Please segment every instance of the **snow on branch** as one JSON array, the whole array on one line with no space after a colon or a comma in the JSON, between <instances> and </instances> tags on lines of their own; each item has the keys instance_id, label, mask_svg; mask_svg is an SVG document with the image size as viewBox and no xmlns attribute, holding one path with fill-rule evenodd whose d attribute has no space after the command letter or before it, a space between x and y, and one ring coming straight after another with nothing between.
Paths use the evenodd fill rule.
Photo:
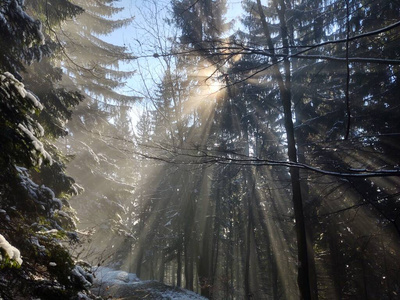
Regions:
<instances>
[{"instance_id":1,"label":"snow on branch","mask_svg":"<svg viewBox=\"0 0 400 300\"><path fill-rule=\"evenodd\" d=\"M20 255L20 251L9 243L4 237L4 236L0 234L0 248L1 250L2 248L6 255L7 253L8 258L15 261L20 265L22 264L23 260L22 260ZM3 259L0 251L0 261L4 260Z\"/></svg>"},{"instance_id":2,"label":"snow on branch","mask_svg":"<svg viewBox=\"0 0 400 300\"><path fill-rule=\"evenodd\" d=\"M16 79L15 76L8 72L4 72L3 74L0 74L0 96L2 96L2 100L0 102L2 109L4 121L16 134L14 135L15 139L14 144L19 143L24 147L27 148L27 152L34 154L30 156L31 160L39 165L41 164L43 158L51 164L52 163L52 159L50 155L45 149L43 143L38 139L44 135L44 129L34 117L38 113L43 110L43 106L35 95L26 89L23 83Z\"/></svg>"}]
</instances>

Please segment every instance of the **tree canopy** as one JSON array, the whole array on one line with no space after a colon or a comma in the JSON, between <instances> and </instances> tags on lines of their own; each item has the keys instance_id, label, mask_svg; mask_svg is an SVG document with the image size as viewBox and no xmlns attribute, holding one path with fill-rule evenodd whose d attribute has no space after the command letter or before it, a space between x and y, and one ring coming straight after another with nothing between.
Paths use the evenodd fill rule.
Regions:
<instances>
[{"instance_id":1,"label":"tree canopy","mask_svg":"<svg viewBox=\"0 0 400 300\"><path fill-rule=\"evenodd\" d=\"M184 0L140 2L135 8L136 18L124 13L127 1L34 1L6 0L0 4L0 182L0 298L96 299L92 285L92 265L133 272L142 279L150 279L194 291L209 299L396 299L400 293L398 277L400 242L400 160L399 50L400 1L356 0L243 0L239 5L236 1ZM125 29L129 37L124 45L110 43L110 36ZM112 290L103 289L103 297L111 296Z\"/></svg>"}]
</instances>

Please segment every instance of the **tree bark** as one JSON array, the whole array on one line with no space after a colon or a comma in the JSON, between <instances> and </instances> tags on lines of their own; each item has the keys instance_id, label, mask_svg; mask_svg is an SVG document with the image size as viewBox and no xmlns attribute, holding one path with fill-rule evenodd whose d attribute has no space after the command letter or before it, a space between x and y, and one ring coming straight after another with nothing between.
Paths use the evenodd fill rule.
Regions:
<instances>
[{"instance_id":1,"label":"tree bark","mask_svg":"<svg viewBox=\"0 0 400 300\"><path fill-rule=\"evenodd\" d=\"M193 255L192 251L191 242L187 241L184 246L184 257L185 267L184 265L185 273L185 288L189 290L193 291L194 286L193 283L194 283L193 276Z\"/></svg>"},{"instance_id":2,"label":"tree bark","mask_svg":"<svg viewBox=\"0 0 400 300\"><path fill-rule=\"evenodd\" d=\"M176 283L178 287L181 287L182 285L182 264L181 251L182 253L181 247L182 243L181 242L178 250L177 253L177 270L176 275L177 283Z\"/></svg>"},{"instance_id":3,"label":"tree bark","mask_svg":"<svg viewBox=\"0 0 400 300\"><path fill-rule=\"evenodd\" d=\"M143 257L144 253L144 249L143 247L139 247L139 251L136 258L136 274L138 278L141 278L142 273L141 270Z\"/></svg>"},{"instance_id":4,"label":"tree bark","mask_svg":"<svg viewBox=\"0 0 400 300\"><path fill-rule=\"evenodd\" d=\"M311 289L309 277L309 262L307 248L307 242L303 206L299 169L291 167L290 172L292 191L292 197L296 226L298 265L298 278L297 278L300 294L300 298L307 300L311 299ZM267 40L267 45L273 56L271 58L273 64L272 69L274 77L277 81L279 87L280 97L284 113L284 124L287 136L288 149L288 157L290 162L297 163L297 154L293 123L291 103L290 72L290 63L287 58L284 62L285 79L279 68L277 59L274 55L275 51L269 28L260 0L256 0L263 28L264 34ZM282 40L284 47L287 43L287 29L284 20L284 13L285 5L284 1L279 1L279 10L274 0L280 20Z\"/></svg>"},{"instance_id":5,"label":"tree bark","mask_svg":"<svg viewBox=\"0 0 400 300\"><path fill-rule=\"evenodd\" d=\"M159 281L162 283L164 283L165 265L165 256L164 251L161 250L160 252L161 258L160 258L159 275Z\"/></svg>"},{"instance_id":6,"label":"tree bark","mask_svg":"<svg viewBox=\"0 0 400 300\"><path fill-rule=\"evenodd\" d=\"M205 229L203 235L202 248L199 256L198 271L199 282L200 280L201 295L209 299L212 299L212 295L211 291L212 287L212 256L213 252L211 248L213 247L214 239L213 235L212 222L210 215L206 220Z\"/></svg>"}]
</instances>

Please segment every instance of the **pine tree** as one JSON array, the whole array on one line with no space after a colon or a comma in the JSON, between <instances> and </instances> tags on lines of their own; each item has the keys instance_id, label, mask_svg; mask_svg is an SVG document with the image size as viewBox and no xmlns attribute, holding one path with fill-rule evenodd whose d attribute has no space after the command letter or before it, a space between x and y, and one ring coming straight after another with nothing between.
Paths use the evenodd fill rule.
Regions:
<instances>
[{"instance_id":1,"label":"pine tree","mask_svg":"<svg viewBox=\"0 0 400 300\"><path fill-rule=\"evenodd\" d=\"M134 71L119 71L120 63L134 59L133 55L127 52L127 47L114 45L105 41L100 37L111 34L114 31L130 24L132 18L116 20L112 17L123 9L114 6L114 1L107 1L76 1L76 3L84 9L84 13L80 14L73 20L67 22L63 26L61 30L57 32L58 39L63 43L65 56L61 65L67 70L64 84L68 86L70 80L85 94L90 98L109 104L119 103L128 104L138 98L127 96L117 90L123 87L127 78L131 77Z\"/></svg>"},{"instance_id":2,"label":"pine tree","mask_svg":"<svg viewBox=\"0 0 400 300\"><path fill-rule=\"evenodd\" d=\"M366 247L366 237L373 239L380 230L391 239L377 252L390 256L394 265L399 262L390 255L389 246L398 247L393 237L398 231L397 207L395 201L398 184L396 180L384 178L387 172L396 172L394 157L398 123L390 112L396 111L398 62L396 49L398 3L389 2L331 1L276 1L262 5L261 1L248 1L244 3L245 13L244 26L228 41L219 39L214 26L219 20L204 12L216 12L220 2L173 1L174 21L182 29L181 41L188 56L178 58L199 67L216 66L225 82L227 96L211 109L213 117L209 127L205 126L208 114L194 108L190 121L182 124L181 131L170 128L166 116L179 107L170 104L167 93L162 94L163 107L173 107L154 115L165 133L162 146L172 145L169 153L153 152L154 156L166 161L187 163L185 155L192 156L190 163L199 162L199 157L189 150L199 149L205 162L216 151L217 161L240 163L257 165L257 172L240 172L240 186L245 192L239 197L238 214L245 221L239 222L235 243L240 246L235 258L239 261L235 280L244 282L236 286L247 299L256 291L296 298L298 288L303 299L315 299L326 296L331 290L340 299L347 293L377 296L378 290L386 294L396 289L392 284L386 290L381 286L369 289L369 285L379 281L379 260L373 259L373 251L379 248L377 240ZM230 230L216 220L207 224L207 239L214 242L191 244L191 237L185 238L190 229L179 231L184 248L176 248L177 265L186 248L204 254L198 267L199 274L212 274L207 282L219 283L213 279L224 268L210 252L223 244L218 234L210 235L210 229L220 234ZM212 185L214 211L228 203L218 202L222 194L216 185ZM191 216L193 212L202 215L198 206L190 210L190 198L199 199L191 195L184 198L188 209L183 211ZM186 284L191 288L190 257L185 257ZM345 285L338 277L338 272L332 262L336 262L351 284ZM293 260L297 248L299 276L296 285ZM187 87L200 91L194 87L201 80L191 76ZM188 177L167 183L170 188L181 182L188 184ZM330 238L334 231L341 223L349 226ZM210 296L214 289L209 286L201 290L204 295ZM350 223L355 210L359 215L357 225ZM373 22L372 11L378 12L381 23ZM375 274L367 278L359 275L367 269ZM267 215L279 219L275 225L268 221ZM276 274L278 266L284 266L285 274ZM295 219L296 237L290 222L291 218ZM206 266L211 260L215 263L211 272ZM255 255L259 258L259 269L255 268ZM236 178L233 173L222 173L229 178ZM290 191L285 186L289 181L293 187ZM367 220L380 220L381 226ZM292 205L284 200L293 196ZM166 84L165 91L171 90L171 85ZM263 213L259 213L261 207L268 207ZM272 165L272 171L262 165ZM351 261L351 267L347 267L345 261ZM185 120L185 113L177 119ZM174 132L180 133L174 141ZM315 171L326 175L321 178ZM378 179L366 178L383 175ZM276 248L278 238L281 249ZM323 189L331 183L330 190ZM268 277L268 267L273 273ZM153 226L151 230L163 230ZM184 135L188 128L191 134ZM192 58L195 54L203 58ZM198 231L201 241L202 232Z\"/></svg>"},{"instance_id":3,"label":"pine tree","mask_svg":"<svg viewBox=\"0 0 400 300\"><path fill-rule=\"evenodd\" d=\"M1 132L0 136L2 155L0 161L1 169L1 236L2 240L0 261L2 277L8 279L1 282L0 296L6 299L39 297L43 299L64 298L72 297L89 286L89 275L82 270L81 276L87 276L83 283L76 275L77 268L69 252L61 243L64 241L73 243L77 242L74 214L67 201L68 196L74 192L74 181L64 173L64 169L60 155L52 143L53 139L65 131L61 123L69 118L69 109L81 99L79 94L69 94L65 90L55 88L61 74L48 62L54 48L42 27L42 23L26 13L21 1L3 1L0 7L1 38L0 87ZM27 65L40 60L43 59L48 77L38 78L44 73L39 73L34 76ZM58 18L58 23L76 14L63 11L62 17ZM38 95L41 88L50 90L46 93ZM11 242L13 254L6 248ZM29 11L37 17L41 13L34 11ZM17 248L21 249L22 258Z\"/></svg>"},{"instance_id":4,"label":"pine tree","mask_svg":"<svg viewBox=\"0 0 400 300\"><path fill-rule=\"evenodd\" d=\"M70 134L59 144L72 159L68 166L68 171L85 190L82 194L72 200L81 221L81 228L95 232L92 237L95 253L81 253L95 264L107 257L111 258L107 261L119 266L123 263L128 265L120 255L122 250L115 251L120 243L126 245L126 251L130 252L130 230L125 223L129 217L127 209L131 201L135 180L135 165L133 151L133 134L130 129L129 116L130 107L139 98L122 93L120 89L134 72L119 71L120 64L134 58L125 47L114 45L103 40L105 36L122 27L129 25L132 19L124 19L114 20L114 16L124 9L114 6L115 1L75 1L86 10L74 19L64 24L57 32L57 37L64 45L60 66L66 70L62 83L64 87L73 86L85 95L85 100L74 112L74 116L68 127ZM96 216L90 212L94 209L103 212ZM115 248L106 247L109 243L116 244Z\"/></svg>"}]
</instances>

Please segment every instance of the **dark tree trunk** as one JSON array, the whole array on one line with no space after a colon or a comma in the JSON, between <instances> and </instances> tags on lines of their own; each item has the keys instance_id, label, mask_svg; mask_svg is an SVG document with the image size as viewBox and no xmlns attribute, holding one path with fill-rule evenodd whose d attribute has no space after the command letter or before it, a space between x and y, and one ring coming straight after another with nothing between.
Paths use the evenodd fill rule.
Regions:
<instances>
[{"instance_id":1,"label":"dark tree trunk","mask_svg":"<svg viewBox=\"0 0 400 300\"><path fill-rule=\"evenodd\" d=\"M309 265L307 247L307 242L303 206L302 193L301 188L299 170L291 166L290 171L292 190L292 197L296 226L298 265L298 283L300 294L300 298L307 300L311 299L311 289L309 277ZM281 101L284 113L284 123L287 136L287 143L288 157L290 162L297 163L297 155L291 105L291 89L290 62L286 59L284 62L284 72L285 76L284 78L278 65L278 61L276 57L272 56L273 70L273 74L278 83ZM274 0L280 21L282 40L283 45L288 49L288 36L285 18L285 5L284 1L280 0L278 5ZM267 40L267 45L271 53L275 55L274 47L269 28L260 0L256 0L265 36Z\"/></svg>"},{"instance_id":2,"label":"dark tree trunk","mask_svg":"<svg viewBox=\"0 0 400 300\"><path fill-rule=\"evenodd\" d=\"M245 292L245 298L247 299L251 299L250 277L250 247L251 243L250 242L250 237L252 228L250 213L248 217L249 218L247 226L246 241L246 247L245 266L244 282Z\"/></svg>"},{"instance_id":3,"label":"dark tree trunk","mask_svg":"<svg viewBox=\"0 0 400 300\"><path fill-rule=\"evenodd\" d=\"M317 277L316 267L314 251L312 244L313 232L312 228L314 228L310 222L306 222L305 226L306 228L306 233L310 243L308 243L309 270L310 278L311 296L313 300L318 300L318 296ZM295 134L297 139L298 161L301 163L306 164L306 158L305 154L306 148L305 146L307 138L305 133L301 130L296 130ZM302 195L303 202L306 207L310 207L309 198L308 171L306 170L300 170L300 180ZM296 125L301 123L305 118L302 113L304 108L301 101L302 95L297 95L294 102L298 103L295 110L296 120ZM308 215L312 215L313 211L312 209L306 209L305 214Z\"/></svg>"},{"instance_id":4,"label":"dark tree trunk","mask_svg":"<svg viewBox=\"0 0 400 300\"><path fill-rule=\"evenodd\" d=\"M198 268L198 275L200 283L201 295L211 300L212 296L211 290L212 288L212 252L211 248L213 243L213 237L209 235L212 234L212 221L210 215L206 220L204 233L203 234L203 238L202 247L199 259Z\"/></svg>"},{"instance_id":5,"label":"dark tree trunk","mask_svg":"<svg viewBox=\"0 0 400 300\"><path fill-rule=\"evenodd\" d=\"M164 283L165 264L165 255L163 251L160 252L161 257L160 259L159 274L159 278L158 280L162 283Z\"/></svg>"},{"instance_id":6,"label":"dark tree trunk","mask_svg":"<svg viewBox=\"0 0 400 300\"><path fill-rule=\"evenodd\" d=\"M139 250L136 259L136 274L138 278L141 278L142 272L141 273L143 257L144 253L144 247L139 247Z\"/></svg>"},{"instance_id":7,"label":"dark tree trunk","mask_svg":"<svg viewBox=\"0 0 400 300\"><path fill-rule=\"evenodd\" d=\"M194 287L194 281L193 274L194 276L193 269L193 250L191 246L191 242L190 240L185 242L184 251L184 260L185 264L184 268L185 272L185 288L189 290L193 291Z\"/></svg>"},{"instance_id":8,"label":"dark tree trunk","mask_svg":"<svg viewBox=\"0 0 400 300\"><path fill-rule=\"evenodd\" d=\"M253 194L251 193L252 189L253 181L249 170L245 170L245 175L244 173L246 184L248 189L247 198L247 221L246 244L245 268L244 280L245 290L245 299L252 299L251 282L250 278L251 278L250 268L251 266L251 250L252 245L251 241L253 234L253 230L254 222L253 220L252 201Z\"/></svg>"},{"instance_id":9,"label":"dark tree trunk","mask_svg":"<svg viewBox=\"0 0 400 300\"><path fill-rule=\"evenodd\" d=\"M200 222L201 226L203 229L202 236L202 240L200 244L200 251L197 262L197 273L199 280L201 292L201 295L209 299L213 298L214 273L215 267L214 263L216 260L216 244L218 244L218 233L219 229L218 218L214 216L218 216L219 203L220 195L217 189L215 210L214 206L209 204L209 199L205 196L201 202L203 206L199 208L201 219L202 217L204 223ZM203 180L201 189L203 194L208 194L209 191L208 180ZM208 178L209 174L209 170L205 169L202 178Z\"/></svg>"},{"instance_id":10,"label":"dark tree trunk","mask_svg":"<svg viewBox=\"0 0 400 300\"><path fill-rule=\"evenodd\" d=\"M181 251L181 246L179 246L179 248L177 252L177 270L176 274L177 282L177 286L180 287L182 286L182 264Z\"/></svg>"}]
</instances>

